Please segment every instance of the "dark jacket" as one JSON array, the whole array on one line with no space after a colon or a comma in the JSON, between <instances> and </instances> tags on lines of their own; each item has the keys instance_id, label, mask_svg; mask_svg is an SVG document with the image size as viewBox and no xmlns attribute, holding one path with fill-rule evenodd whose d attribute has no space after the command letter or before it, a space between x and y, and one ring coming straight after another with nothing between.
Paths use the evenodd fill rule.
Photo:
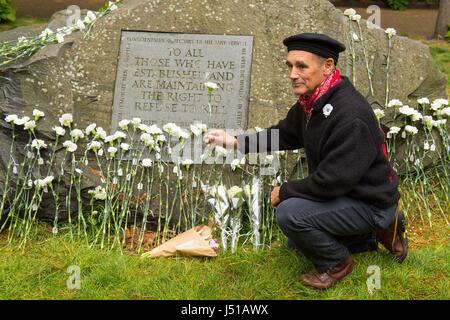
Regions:
<instances>
[{"instance_id":1,"label":"dark jacket","mask_svg":"<svg viewBox=\"0 0 450 320\"><path fill-rule=\"evenodd\" d=\"M341 196L346 196L364 201L369 204L382 209L390 207L397 203L400 196L398 189L398 177L388 161L384 134L369 103L354 87L346 77L341 77L341 82L318 99L314 105L310 121L298 102L290 109L285 119L281 120L278 124L256 134L237 136L240 150L243 154L252 151L261 152L265 151L305 149L307 158L309 175L305 179L289 181L281 185L280 196L281 201L291 197L299 197L317 201L326 201ZM278 129L279 139L279 146L275 148L271 147L275 134L274 129ZM332 112L326 117L323 111L325 105L332 105ZM253 138L255 143L250 142Z\"/></svg>"}]
</instances>

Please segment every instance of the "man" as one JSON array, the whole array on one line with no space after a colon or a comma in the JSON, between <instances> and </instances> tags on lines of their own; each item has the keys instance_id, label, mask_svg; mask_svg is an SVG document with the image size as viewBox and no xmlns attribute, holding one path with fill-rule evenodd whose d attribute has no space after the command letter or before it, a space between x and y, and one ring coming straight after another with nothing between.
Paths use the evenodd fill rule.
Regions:
<instances>
[{"instance_id":1,"label":"man","mask_svg":"<svg viewBox=\"0 0 450 320\"><path fill-rule=\"evenodd\" d=\"M271 203L276 209L277 223L290 242L312 262L316 270L301 277L302 282L315 288L327 289L352 272L353 264L348 247L343 244L342 239L356 237L376 232L377 238L401 263L407 255L407 243L403 237L404 227L403 216L398 214L397 207L400 196L398 190L398 178L388 161L383 132L368 102L339 71L336 67L339 55L346 48L343 44L323 34L304 33L286 38L283 42L288 51L286 63L293 90L298 99L285 118L276 125L254 135L231 136L223 130L215 130L205 135L205 142L237 147L245 154L250 150L250 141L256 141L255 151L271 151L271 139L278 129L280 150L290 150L304 148L307 156L309 175L304 179L284 183L271 191Z\"/></svg>"}]
</instances>

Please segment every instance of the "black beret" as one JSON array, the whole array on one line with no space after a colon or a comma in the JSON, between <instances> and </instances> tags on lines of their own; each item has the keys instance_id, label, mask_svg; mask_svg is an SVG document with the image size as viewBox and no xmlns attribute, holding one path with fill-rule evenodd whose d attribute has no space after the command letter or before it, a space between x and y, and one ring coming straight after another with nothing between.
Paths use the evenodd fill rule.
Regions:
<instances>
[{"instance_id":1,"label":"black beret","mask_svg":"<svg viewBox=\"0 0 450 320\"><path fill-rule=\"evenodd\" d=\"M300 50L310 52L318 55L325 58L333 58L336 64L339 57L339 53L346 50L345 45L334 39L324 34L316 33L303 33L294 35L284 39L283 43L287 48L288 52L292 50Z\"/></svg>"}]
</instances>

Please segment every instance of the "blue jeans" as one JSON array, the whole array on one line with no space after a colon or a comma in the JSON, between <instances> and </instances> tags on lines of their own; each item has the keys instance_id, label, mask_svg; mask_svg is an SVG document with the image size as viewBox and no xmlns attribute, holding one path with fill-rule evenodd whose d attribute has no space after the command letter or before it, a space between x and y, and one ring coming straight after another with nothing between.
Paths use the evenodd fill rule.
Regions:
<instances>
[{"instance_id":1,"label":"blue jeans","mask_svg":"<svg viewBox=\"0 0 450 320\"><path fill-rule=\"evenodd\" d=\"M362 236L372 234L379 228L386 229L394 218L397 206L382 210L358 200L347 197L340 197L331 201L325 202L318 202L300 198L289 198L280 203L276 210L276 217L278 225L283 232L295 245L314 265L317 271L324 272L342 262L350 252L341 240L353 236Z\"/></svg>"}]
</instances>

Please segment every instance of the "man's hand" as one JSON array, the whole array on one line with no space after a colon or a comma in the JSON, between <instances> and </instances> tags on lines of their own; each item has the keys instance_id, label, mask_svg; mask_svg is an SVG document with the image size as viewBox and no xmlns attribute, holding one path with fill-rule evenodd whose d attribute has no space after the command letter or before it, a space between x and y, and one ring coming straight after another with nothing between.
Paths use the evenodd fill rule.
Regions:
<instances>
[{"instance_id":1,"label":"man's hand","mask_svg":"<svg viewBox=\"0 0 450 320\"><path fill-rule=\"evenodd\" d=\"M275 186L271 193L271 204L273 208L277 207L277 206L280 202L279 194L280 190L280 188L278 185L276 188Z\"/></svg>"},{"instance_id":2,"label":"man's hand","mask_svg":"<svg viewBox=\"0 0 450 320\"><path fill-rule=\"evenodd\" d=\"M233 136L227 134L225 130L219 129L215 129L204 135L204 143L209 144L217 145L223 147L236 147L237 145L237 139Z\"/></svg>"}]
</instances>

